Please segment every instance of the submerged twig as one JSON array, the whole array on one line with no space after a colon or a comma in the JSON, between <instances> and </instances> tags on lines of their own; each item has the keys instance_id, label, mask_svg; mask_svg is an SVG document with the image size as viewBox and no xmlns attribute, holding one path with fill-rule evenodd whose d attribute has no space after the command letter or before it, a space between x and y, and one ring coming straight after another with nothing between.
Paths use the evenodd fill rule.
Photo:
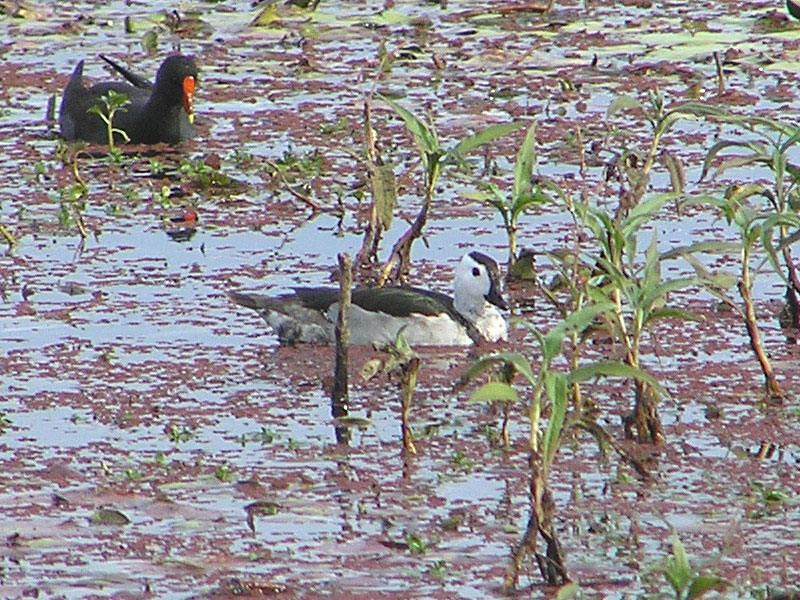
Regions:
<instances>
[{"instance_id":1,"label":"submerged twig","mask_svg":"<svg viewBox=\"0 0 800 600\"><path fill-rule=\"evenodd\" d=\"M348 397L348 378L349 356L348 349L350 337L350 331L348 321L348 315L351 303L352 269L352 259L347 253L340 253L338 257L340 276L340 285L339 308L335 329L336 352L334 372L334 380L331 392L332 412L333 419L339 419L348 415L347 403ZM348 443L348 429L336 427L336 437L338 443Z\"/></svg>"},{"instance_id":2,"label":"submerged twig","mask_svg":"<svg viewBox=\"0 0 800 600\"><path fill-rule=\"evenodd\" d=\"M714 59L716 68L717 80L717 94L720 96L725 93L725 81L723 69L719 53L718 51L714 51L713 54Z\"/></svg>"},{"instance_id":3,"label":"submerged twig","mask_svg":"<svg viewBox=\"0 0 800 600\"><path fill-rule=\"evenodd\" d=\"M287 191L296 198L311 208L316 212L323 212L326 210L311 198L300 193L293 189L291 185L281 170L273 161L265 160L266 164L273 169L278 176L280 180L284 185Z\"/></svg>"},{"instance_id":4,"label":"submerged twig","mask_svg":"<svg viewBox=\"0 0 800 600\"><path fill-rule=\"evenodd\" d=\"M16 245L16 240L8 230L0 223L0 235L1 233L10 247Z\"/></svg>"}]
</instances>

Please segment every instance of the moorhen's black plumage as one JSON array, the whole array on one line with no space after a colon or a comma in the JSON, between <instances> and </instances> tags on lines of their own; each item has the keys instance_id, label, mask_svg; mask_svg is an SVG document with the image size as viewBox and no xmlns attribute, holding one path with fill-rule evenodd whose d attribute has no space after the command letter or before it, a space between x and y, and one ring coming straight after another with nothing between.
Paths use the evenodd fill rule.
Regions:
<instances>
[{"instance_id":1,"label":"moorhen's black plumage","mask_svg":"<svg viewBox=\"0 0 800 600\"><path fill-rule=\"evenodd\" d=\"M796 0L786 0L786 7L789 13L796 19L800 20L800 3Z\"/></svg>"},{"instance_id":2,"label":"moorhen's black plumage","mask_svg":"<svg viewBox=\"0 0 800 600\"><path fill-rule=\"evenodd\" d=\"M132 143L152 144L162 142L173 144L192 138L196 133L193 125L193 96L198 74L197 65L192 57L181 55L172 55L165 59L158 70L154 84L105 57L101 57L126 78L130 83L116 82L99 83L87 89L83 82L83 60L78 63L65 90L60 109L59 120L61 134L67 141L82 140L94 143L108 143L107 126L98 115L87 111L93 106L98 105L105 110L101 97L111 90L126 95L130 102L114 114L113 126L126 132Z\"/></svg>"}]
</instances>

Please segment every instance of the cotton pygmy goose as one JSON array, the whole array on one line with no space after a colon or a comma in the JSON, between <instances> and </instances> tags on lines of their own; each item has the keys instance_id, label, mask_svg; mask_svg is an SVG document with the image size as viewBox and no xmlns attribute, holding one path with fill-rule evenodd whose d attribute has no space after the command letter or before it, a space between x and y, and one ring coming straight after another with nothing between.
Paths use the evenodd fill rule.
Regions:
<instances>
[{"instance_id":1,"label":"cotton pygmy goose","mask_svg":"<svg viewBox=\"0 0 800 600\"><path fill-rule=\"evenodd\" d=\"M59 123L62 137L68 141L81 140L94 143L108 143L107 125L100 116L88 111L95 105L105 112L105 106L101 98L110 91L125 95L130 102L113 114L113 127L126 133L131 143L152 144L162 142L173 144L192 138L196 134L193 124L193 102L198 73L197 65L192 57L181 55L171 55L164 60L157 72L154 84L104 56L100 56L129 82L102 82L86 88L83 81L84 60L78 63L65 89L60 108Z\"/></svg>"},{"instance_id":2,"label":"cotton pygmy goose","mask_svg":"<svg viewBox=\"0 0 800 600\"><path fill-rule=\"evenodd\" d=\"M465 346L484 340L494 342L507 339L507 323L498 308L508 309L500 291L500 277L497 262L481 252L470 252L461 259L456 268L453 281L453 296L430 290L403 287L361 288L352 291L349 315L350 344L393 343L401 329L406 340L413 346L436 345L452 345ZM257 311L275 331L281 344L290 345L299 343L334 344L334 326L338 312L339 290L331 288L295 288L294 293L275 297L229 291L229 296L234 302Z\"/></svg>"}]
</instances>

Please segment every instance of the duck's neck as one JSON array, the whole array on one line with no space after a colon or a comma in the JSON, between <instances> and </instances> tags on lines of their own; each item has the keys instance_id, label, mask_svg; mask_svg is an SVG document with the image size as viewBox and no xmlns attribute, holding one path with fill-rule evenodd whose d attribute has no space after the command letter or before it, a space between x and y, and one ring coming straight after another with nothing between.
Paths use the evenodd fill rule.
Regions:
<instances>
[{"instance_id":1,"label":"duck's neck","mask_svg":"<svg viewBox=\"0 0 800 600\"><path fill-rule=\"evenodd\" d=\"M454 307L456 311L472 323L476 322L484 312L489 304L486 300L482 298L466 297L456 294L454 298Z\"/></svg>"}]
</instances>

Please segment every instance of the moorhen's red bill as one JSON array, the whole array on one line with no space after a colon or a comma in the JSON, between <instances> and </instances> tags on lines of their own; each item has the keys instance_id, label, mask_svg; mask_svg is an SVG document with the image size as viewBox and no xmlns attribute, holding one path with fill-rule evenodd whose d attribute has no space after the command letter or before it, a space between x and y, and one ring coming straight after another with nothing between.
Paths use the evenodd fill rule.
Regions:
<instances>
[{"instance_id":1,"label":"moorhen's red bill","mask_svg":"<svg viewBox=\"0 0 800 600\"><path fill-rule=\"evenodd\" d=\"M59 120L61 134L66 141L82 140L94 143L108 143L107 126L98 115L87 111L93 106L98 105L105 110L101 97L110 90L127 95L130 102L114 114L113 126L126 132L132 143L152 144L162 142L173 144L192 138L196 133L193 125L193 98L198 71L194 58L184 55L172 55L165 59L157 70L155 85L107 58L101 57L126 78L131 83L113 82L99 83L87 89L83 82L83 60L78 63L65 90L60 109Z\"/></svg>"}]
</instances>

